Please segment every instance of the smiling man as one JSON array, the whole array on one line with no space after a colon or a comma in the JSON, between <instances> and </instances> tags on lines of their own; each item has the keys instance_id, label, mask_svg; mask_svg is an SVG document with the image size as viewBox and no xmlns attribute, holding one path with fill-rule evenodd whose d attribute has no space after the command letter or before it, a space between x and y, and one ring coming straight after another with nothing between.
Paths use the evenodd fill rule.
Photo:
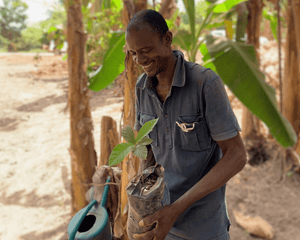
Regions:
<instances>
[{"instance_id":1,"label":"smiling man","mask_svg":"<svg viewBox=\"0 0 300 240\"><path fill-rule=\"evenodd\" d=\"M135 128L137 132L145 122L155 118L159 118L158 123L150 134L152 141L148 154L154 155L156 163L162 165L165 170L165 182L170 194L170 204L154 214L143 219L140 224L147 225L157 223L154 229L146 233L133 235L136 239L177 240L187 239L196 240L228 240L230 223L227 213L225 195L226 182L241 170L246 163L246 152L239 133L241 129L233 112L221 78L211 70L194 63L185 60L181 51L171 49L173 35L169 30L164 18L157 12L153 10L142 10L133 16L126 30L126 47L137 64L141 65L145 72L139 77L136 87L136 121Z\"/></svg>"}]
</instances>

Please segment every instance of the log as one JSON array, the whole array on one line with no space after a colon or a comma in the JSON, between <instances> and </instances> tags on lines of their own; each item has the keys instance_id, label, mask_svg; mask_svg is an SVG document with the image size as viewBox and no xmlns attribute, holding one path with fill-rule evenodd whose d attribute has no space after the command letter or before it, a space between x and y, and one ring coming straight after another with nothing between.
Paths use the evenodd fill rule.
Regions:
<instances>
[{"instance_id":1,"label":"log","mask_svg":"<svg viewBox=\"0 0 300 240\"><path fill-rule=\"evenodd\" d=\"M109 165L109 157L113 149L116 145L120 143L119 136L119 134L117 130L117 125L116 121L112 118L108 116L103 116L101 120L101 128L100 149L100 159L98 165L98 167L105 165ZM122 166L117 166L120 167Z\"/></svg>"}]
</instances>

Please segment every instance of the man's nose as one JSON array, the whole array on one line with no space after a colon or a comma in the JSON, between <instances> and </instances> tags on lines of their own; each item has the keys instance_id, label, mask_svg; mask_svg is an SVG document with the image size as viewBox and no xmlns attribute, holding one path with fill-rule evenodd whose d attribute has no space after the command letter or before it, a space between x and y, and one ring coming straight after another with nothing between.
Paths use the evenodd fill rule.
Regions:
<instances>
[{"instance_id":1,"label":"man's nose","mask_svg":"<svg viewBox=\"0 0 300 240\"><path fill-rule=\"evenodd\" d=\"M136 63L143 66L146 62L147 60L145 56L143 55L145 54L140 53L136 53L135 59Z\"/></svg>"}]
</instances>

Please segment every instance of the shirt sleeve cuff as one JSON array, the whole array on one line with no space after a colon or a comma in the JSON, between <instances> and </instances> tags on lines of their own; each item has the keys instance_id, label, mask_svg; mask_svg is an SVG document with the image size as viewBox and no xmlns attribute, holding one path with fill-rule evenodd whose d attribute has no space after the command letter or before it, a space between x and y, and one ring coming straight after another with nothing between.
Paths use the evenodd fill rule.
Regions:
<instances>
[{"instance_id":1,"label":"shirt sleeve cuff","mask_svg":"<svg viewBox=\"0 0 300 240\"><path fill-rule=\"evenodd\" d=\"M238 128L238 129L228 132L220 134L215 134L217 135L211 134L211 138L212 137L214 141L221 141L233 138L234 137L237 135L237 131L240 131L241 133L241 128Z\"/></svg>"}]
</instances>

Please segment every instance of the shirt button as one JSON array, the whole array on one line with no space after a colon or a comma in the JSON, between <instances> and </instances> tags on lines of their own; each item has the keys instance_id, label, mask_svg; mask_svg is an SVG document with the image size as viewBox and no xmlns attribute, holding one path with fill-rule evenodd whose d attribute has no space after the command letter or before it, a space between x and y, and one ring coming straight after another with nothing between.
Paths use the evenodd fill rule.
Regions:
<instances>
[{"instance_id":1,"label":"shirt button","mask_svg":"<svg viewBox=\"0 0 300 240\"><path fill-rule=\"evenodd\" d=\"M166 119L168 116L168 114L165 114Z\"/></svg>"},{"instance_id":2,"label":"shirt button","mask_svg":"<svg viewBox=\"0 0 300 240\"><path fill-rule=\"evenodd\" d=\"M166 131L169 132L169 128L167 126Z\"/></svg>"}]
</instances>

